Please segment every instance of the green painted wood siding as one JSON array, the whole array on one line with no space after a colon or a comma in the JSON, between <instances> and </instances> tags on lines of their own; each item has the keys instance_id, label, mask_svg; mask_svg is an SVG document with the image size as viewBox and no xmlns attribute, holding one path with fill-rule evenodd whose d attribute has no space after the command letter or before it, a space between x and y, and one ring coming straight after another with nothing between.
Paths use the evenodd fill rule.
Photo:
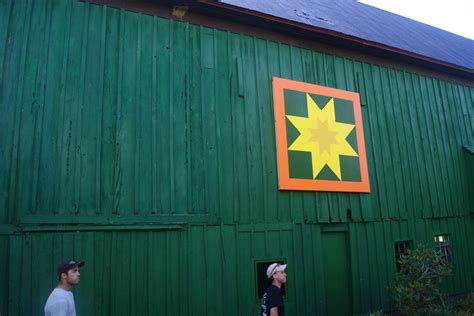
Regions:
<instances>
[{"instance_id":1,"label":"green painted wood siding","mask_svg":"<svg viewBox=\"0 0 474 316\"><path fill-rule=\"evenodd\" d=\"M1 193L2 217L24 222L74 220L78 222L128 216L160 220L160 215L205 215L204 220L218 219L227 222L264 222L308 220L322 222L346 222L346 210L350 209L355 220L456 216L468 212L467 180L461 145L473 145L473 88L437 79L369 64L262 39L75 1L16 1L2 0L1 4L0 59L1 93L0 104L2 169ZM368 194L278 192L277 181L271 81L272 75L361 92L364 124L372 192Z\"/></svg>"},{"instance_id":2,"label":"green painted wood siding","mask_svg":"<svg viewBox=\"0 0 474 316\"><path fill-rule=\"evenodd\" d=\"M321 252L321 226L298 223L278 224L214 225L189 225L187 229L163 231L57 232L14 235L8 237L9 251L8 262L11 268L8 278L8 315L39 315L50 291L56 284L55 267L62 258L74 256L87 262L81 273L81 282L75 290L78 315L224 315L257 315L259 306L257 295L255 269L256 261L271 258L284 258L288 265L288 281L285 300L285 305L289 315L325 315L324 282L334 282L334 276L324 276ZM394 241L410 239L416 244L420 242L433 243L433 235L449 232L453 255L453 276L443 280L444 289L454 294L474 289L474 245L472 241L472 222L466 217L448 219L418 219L414 221L390 221L349 224L348 230L350 239L354 313L391 307L386 287L392 285L395 271Z\"/></svg>"},{"instance_id":3,"label":"green painted wood siding","mask_svg":"<svg viewBox=\"0 0 474 316\"><path fill-rule=\"evenodd\" d=\"M391 307L386 287L392 284L396 266L393 242L400 240L432 243L435 234L449 234L453 250L453 276L443 282L446 292L457 293L474 290L474 264L473 219L469 212L468 180L462 146L473 146L474 88L463 85L241 34L70 0L0 0L0 259L0 290L0 315L39 315L56 280L54 271L60 259L73 256L87 261L76 293L78 315L209 315L255 315L257 311L255 264L259 261L284 258L289 265L286 304L289 315L325 315L325 282L333 281L323 273L321 233L331 224L347 224L354 313L361 313ZM277 186L275 143L271 79L275 76L360 92L372 193L279 192ZM347 210L351 210L352 220L347 220Z\"/></svg>"}]
</instances>

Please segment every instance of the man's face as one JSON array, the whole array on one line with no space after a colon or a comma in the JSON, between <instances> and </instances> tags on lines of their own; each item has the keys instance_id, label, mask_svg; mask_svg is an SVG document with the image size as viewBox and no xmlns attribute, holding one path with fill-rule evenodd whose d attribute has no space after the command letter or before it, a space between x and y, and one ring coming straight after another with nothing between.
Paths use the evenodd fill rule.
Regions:
<instances>
[{"instance_id":1,"label":"man's face","mask_svg":"<svg viewBox=\"0 0 474 316\"><path fill-rule=\"evenodd\" d=\"M79 269L80 268L76 267L75 268L68 270L67 274L65 273L62 274L62 276L67 284L73 286L77 285L80 281L80 274Z\"/></svg>"},{"instance_id":2,"label":"man's face","mask_svg":"<svg viewBox=\"0 0 474 316\"><path fill-rule=\"evenodd\" d=\"M287 275L285 271L279 271L273 274L273 279L274 279L280 283L282 284L286 283L286 279Z\"/></svg>"}]
</instances>

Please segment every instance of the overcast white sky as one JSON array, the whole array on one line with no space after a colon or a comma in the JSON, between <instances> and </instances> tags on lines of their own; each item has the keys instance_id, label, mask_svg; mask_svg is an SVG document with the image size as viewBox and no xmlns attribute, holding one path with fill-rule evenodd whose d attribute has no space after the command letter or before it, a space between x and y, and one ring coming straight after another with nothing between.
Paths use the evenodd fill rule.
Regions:
<instances>
[{"instance_id":1,"label":"overcast white sky","mask_svg":"<svg viewBox=\"0 0 474 316\"><path fill-rule=\"evenodd\" d=\"M448 31L474 40L474 0L359 0L359 2L374 6L384 10L389 11Z\"/></svg>"}]
</instances>

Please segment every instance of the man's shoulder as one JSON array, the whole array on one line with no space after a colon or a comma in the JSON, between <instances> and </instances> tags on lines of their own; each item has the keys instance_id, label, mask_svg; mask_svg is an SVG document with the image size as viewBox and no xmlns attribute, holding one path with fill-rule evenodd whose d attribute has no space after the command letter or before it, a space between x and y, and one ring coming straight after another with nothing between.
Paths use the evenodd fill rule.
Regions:
<instances>
[{"instance_id":1,"label":"man's shoulder","mask_svg":"<svg viewBox=\"0 0 474 316\"><path fill-rule=\"evenodd\" d=\"M73 302L72 297L72 293L59 288L55 288L51 293L46 302L44 309L46 315L55 315L62 311L66 311L70 309Z\"/></svg>"},{"instance_id":2,"label":"man's shoulder","mask_svg":"<svg viewBox=\"0 0 474 316\"><path fill-rule=\"evenodd\" d=\"M66 299L71 296L72 293L63 289L59 288L56 288L51 292L50 297L64 298Z\"/></svg>"},{"instance_id":3,"label":"man's shoulder","mask_svg":"<svg viewBox=\"0 0 474 316\"><path fill-rule=\"evenodd\" d=\"M69 300L70 302L72 298L72 296L69 292L59 288L55 288L50 294L47 300L46 305L47 306L58 304L68 304Z\"/></svg>"},{"instance_id":4,"label":"man's shoulder","mask_svg":"<svg viewBox=\"0 0 474 316\"><path fill-rule=\"evenodd\" d=\"M272 285L268 287L266 292L268 300L276 297L280 297L281 295L281 290L277 287L273 285Z\"/></svg>"},{"instance_id":5,"label":"man's shoulder","mask_svg":"<svg viewBox=\"0 0 474 316\"><path fill-rule=\"evenodd\" d=\"M281 292L280 288L279 288L276 286L272 284L272 285L269 286L267 290L267 293L279 293Z\"/></svg>"}]
</instances>

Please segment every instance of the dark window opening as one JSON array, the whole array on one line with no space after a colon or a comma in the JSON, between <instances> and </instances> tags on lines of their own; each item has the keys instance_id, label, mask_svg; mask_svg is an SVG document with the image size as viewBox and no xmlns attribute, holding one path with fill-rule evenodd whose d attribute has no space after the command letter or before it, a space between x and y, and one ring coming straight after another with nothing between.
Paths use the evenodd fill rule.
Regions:
<instances>
[{"instance_id":1,"label":"dark window opening","mask_svg":"<svg viewBox=\"0 0 474 316\"><path fill-rule=\"evenodd\" d=\"M271 284L271 280L267 277L266 272L269 265L273 263L285 264L284 260L279 259L279 260L268 261L264 261L256 262L256 268L257 290L257 295L258 299L261 299L263 295ZM285 296L286 291L285 290L285 286L284 284L281 288L282 295Z\"/></svg>"},{"instance_id":2,"label":"dark window opening","mask_svg":"<svg viewBox=\"0 0 474 316\"><path fill-rule=\"evenodd\" d=\"M436 245L437 250L441 255L446 264L447 263L451 262L452 258L451 246L450 245L449 235L438 235L434 237Z\"/></svg>"},{"instance_id":3,"label":"dark window opening","mask_svg":"<svg viewBox=\"0 0 474 316\"><path fill-rule=\"evenodd\" d=\"M407 254L408 250L412 248L411 245L411 241L409 240L404 240L406 241L401 241L395 242L395 250L396 266L397 272L400 272L401 271L401 267L400 260L403 256Z\"/></svg>"}]
</instances>

